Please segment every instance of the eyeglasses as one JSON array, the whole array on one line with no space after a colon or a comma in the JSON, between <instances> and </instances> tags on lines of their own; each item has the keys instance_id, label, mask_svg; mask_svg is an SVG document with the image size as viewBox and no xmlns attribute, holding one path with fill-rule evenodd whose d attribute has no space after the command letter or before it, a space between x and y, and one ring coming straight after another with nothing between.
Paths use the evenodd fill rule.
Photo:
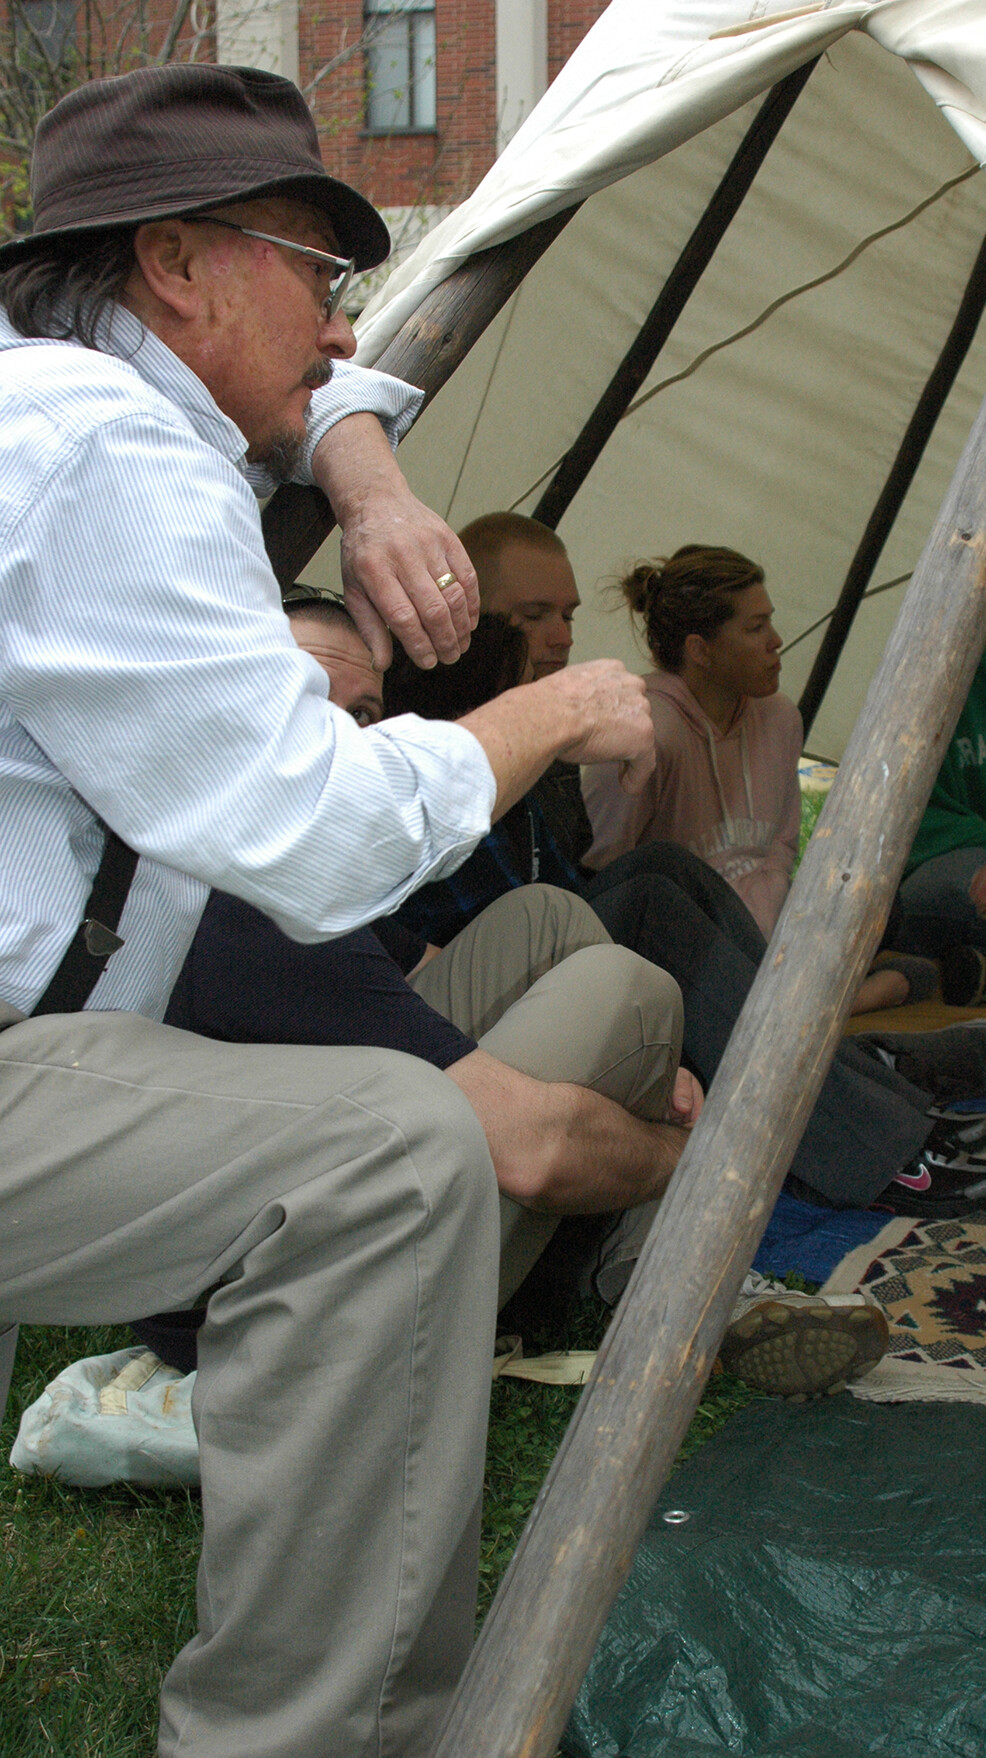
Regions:
<instances>
[{"instance_id":1,"label":"eyeglasses","mask_svg":"<svg viewBox=\"0 0 986 1758\"><path fill-rule=\"evenodd\" d=\"M334 317L340 308L351 283L355 268L355 259L344 259L323 251L254 229L208 215L182 215L185 221L214 224L296 252L315 264L320 273L328 269L329 292L319 299L323 315L327 322Z\"/></svg>"}]
</instances>

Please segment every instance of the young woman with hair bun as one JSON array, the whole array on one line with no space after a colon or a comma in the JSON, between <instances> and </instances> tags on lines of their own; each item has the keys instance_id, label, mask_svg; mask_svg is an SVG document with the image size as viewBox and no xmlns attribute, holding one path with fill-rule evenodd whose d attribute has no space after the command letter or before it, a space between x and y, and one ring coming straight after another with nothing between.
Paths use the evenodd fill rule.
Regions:
<instances>
[{"instance_id":1,"label":"young woman with hair bun","mask_svg":"<svg viewBox=\"0 0 986 1758\"><path fill-rule=\"evenodd\" d=\"M797 849L801 810L796 768L802 745L802 723L796 706L779 691L781 641L772 623L773 609L759 565L731 549L689 544L670 557L638 562L619 585L658 668L646 678L655 732L656 768L643 794L628 797L619 787L617 765L598 765L586 771L584 793L596 836L587 863L600 868L631 848L657 839L681 843L713 867L740 895L768 939L785 900Z\"/></svg>"},{"instance_id":2,"label":"young woman with hair bun","mask_svg":"<svg viewBox=\"0 0 986 1758\"><path fill-rule=\"evenodd\" d=\"M769 940L790 886L800 830L800 794L797 770L803 735L799 709L779 690L781 645L761 566L730 548L688 544L669 557L639 561L618 584L635 621L639 622L656 669L645 677L654 725L656 767L643 793L630 797L620 788L617 764L594 765L584 772L583 790L595 836L586 864L600 869L631 849L659 839L683 845L717 871L739 895ZM895 959L894 964L869 973L857 997L854 1011L893 1006L932 989L938 973L926 961Z\"/></svg>"}]
</instances>

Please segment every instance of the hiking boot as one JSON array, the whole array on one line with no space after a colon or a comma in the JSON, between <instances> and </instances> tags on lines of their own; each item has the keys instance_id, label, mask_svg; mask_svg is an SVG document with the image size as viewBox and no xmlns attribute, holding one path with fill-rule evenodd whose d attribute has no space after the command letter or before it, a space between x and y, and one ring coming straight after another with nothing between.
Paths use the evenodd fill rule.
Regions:
<instances>
[{"instance_id":1,"label":"hiking boot","mask_svg":"<svg viewBox=\"0 0 986 1758\"><path fill-rule=\"evenodd\" d=\"M792 1399L806 1399L837 1392L875 1367L887 1349L890 1334L884 1313L863 1295L805 1295L751 1271L745 1277L733 1316L720 1347L721 1366L764 1394Z\"/></svg>"}]
</instances>

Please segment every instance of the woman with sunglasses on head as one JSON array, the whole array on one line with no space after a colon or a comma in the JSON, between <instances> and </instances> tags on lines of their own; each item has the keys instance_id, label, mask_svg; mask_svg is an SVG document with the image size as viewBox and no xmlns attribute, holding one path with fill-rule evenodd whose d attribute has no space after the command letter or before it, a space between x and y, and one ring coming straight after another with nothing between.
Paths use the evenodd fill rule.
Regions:
<instances>
[{"instance_id":1,"label":"woman with sunglasses on head","mask_svg":"<svg viewBox=\"0 0 986 1758\"><path fill-rule=\"evenodd\" d=\"M730 548L688 544L668 558L639 561L619 584L634 619L639 621L656 668L646 679L654 727L656 766L642 794L630 797L619 786L618 765L598 764L585 770L583 789L595 836L586 864L601 869L629 850L658 839L683 845L717 871L743 900L766 939L770 938L789 889L798 847L801 805L797 769L802 743L802 722L796 706L779 690L781 639L773 624L773 607L760 566ZM869 974L857 995L854 1012L898 1005L933 988L936 972L925 960L896 961Z\"/></svg>"}]
</instances>

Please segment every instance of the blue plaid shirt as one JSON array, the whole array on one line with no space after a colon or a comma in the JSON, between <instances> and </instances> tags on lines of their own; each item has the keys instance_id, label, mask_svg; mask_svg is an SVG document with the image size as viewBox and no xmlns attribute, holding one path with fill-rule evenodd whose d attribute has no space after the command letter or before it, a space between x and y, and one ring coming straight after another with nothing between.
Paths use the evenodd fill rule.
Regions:
<instances>
[{"instance_id":1,"label":"blue plaid shirt","mask_svg":"<svg viewBox=\"0 0 986 1758\"><path fill-rule=\"evenodd\" d=\"M402 905L396 919L434 944L444 946L481 911L511 889L536 882L554 885L583 895L584 886L580 873L566 851L570 846L560 827L549 777L545 778L493 826L472 854L450 877L424 885Z\"/></svg>"}]
</instances>

